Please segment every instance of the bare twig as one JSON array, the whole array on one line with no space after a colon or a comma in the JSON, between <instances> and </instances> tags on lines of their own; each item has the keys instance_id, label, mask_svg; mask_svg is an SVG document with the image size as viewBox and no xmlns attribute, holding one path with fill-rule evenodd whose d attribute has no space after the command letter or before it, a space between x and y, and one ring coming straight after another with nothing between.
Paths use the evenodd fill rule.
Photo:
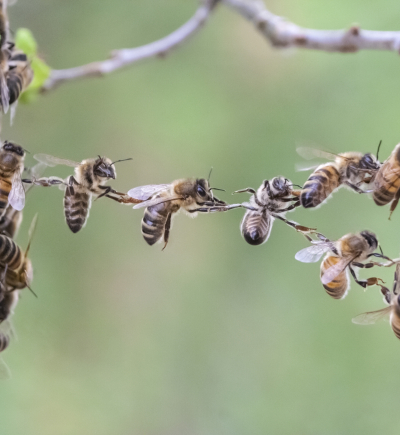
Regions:
<instances>
[{"instance_id":1,"label":"bare twig","mask_svg":"<svg viewBox=\"0 0 400 435\"><path fill-rule=\"evenodd\" d=\"M190 20L172 33L165 37L149 44L134 48L115 50L111 55L110 59L103 61L95 62L73 68L58 70L53 70L43 87L44 91L50 90L64 82L83 78L100 76L143 60L156 57L163 58L172 50L184 42L190 37L199 31L204 25L217 2L216 0L206 0L197 10Z\"/></svg>"},{"instance_id":2,"label":"bare twig","mask_svg":"<svg viewBox=\"0 0 400 435\"><path fill-rule=\"evenodd\" d=\"M386 50L399 52L400 48L400 31L381 31L361 30L360 27L355 25L346 30L319 30L303 28L289 21L284 18L273 14L265 8L264 2L260 0L221 0L222 3L231 8L253 23L258 30L270 41L272 45L279 48L286 47L295 47L320 50L331 52L339 52L354 53L361 49L380 50Z\"/></svg>"}]
</instances>

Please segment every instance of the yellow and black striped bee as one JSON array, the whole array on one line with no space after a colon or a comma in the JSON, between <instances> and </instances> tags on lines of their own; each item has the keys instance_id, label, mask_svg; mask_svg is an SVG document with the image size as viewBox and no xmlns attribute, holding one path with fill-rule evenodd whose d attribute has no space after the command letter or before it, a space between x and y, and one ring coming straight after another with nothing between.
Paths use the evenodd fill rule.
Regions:
<instances>
[{"instance_id":1,"label":"yellow and black striped bee","mask_svg":"<svg viewBox=\"0 0 400 435\"><path fill-rule=\"evenodd\" d=\"M209 181L205 179L187 178L176 180L169 184L153 185L149 185L137 187L130 190L127 195L135 201L140 203L133 207L134 209L139 208L146 207L142 221L142 233L145 240L149 245L153 245L163 237L165 243L163 249L165 248L168 242L172 216L181 209L189 213L194 217L199 212L209 212L212 207L217 206L224 206L227 204L213 196L212 190L220 190L222 189L210 188Z\"/></svg>"},{"instance_id":2,"label":"yellow and black striped bee","mask_svg":"<svg viewBox=\"0 0 400 435\"><path fill-rule=\"evenodd\" d=\"M348 152L339 154L335 154L324 151L306 147L301 147L296 150L304 158L309 159L316 156L328 159L334 161L325 164L319 165L309 177L303 187L300 197L300 202L303 207L308 208L316 207L323 203L334 191L342 186L346 186L358 193L367 193L359 187L364 183L368 184L373 181L380 167L380 163L377 158L372 153L363 154L359 152ZM302 170L312 169L310 167L300 169Z\"/></svg>"},{"instance_id":3,"label":"yellow and black striped bee","mask_svg":"<svg viewBox=\"0 0 400 435\"><path fill-rule=\"evenodd\" d=\"M254 245L259 245L264 243L268 240L273 223L275 218L280 219L297 230L297 231L306 232L314 231L314 229L304 227L294 222L285 219L286 212L293 210L300 205L299 198L300 191L293 190L293 185L291 181L281 176L266 181L265 179L257 191L251 188L239 190L233 193L248 192L252 194L249 203L245 203L238 205L230 205L226 209L236 208L237 206L241 206L248 209L244 216L240 226L242 235L247 243Z\"/></svg>"},{"instance_id":4,"label":"yellow and black striped bee","mask_svg":"<svg viewBox=\"0 0 400 435\"><path fill-rule=\"evenodd\" d=\"M394 264L391 259L381 254L373 252L378 248L378 242L375 234L369 231L362 231L353 235L352 233L348 234L336 241L330 241L320 233L316 233L319 240L314 241L310 239L312 244L310 247L303 249L296 253L295 258L299 261L306 263L317 262L325 252L327 253L320 267L321 282L328 295L336 299L342 299L346 296L350 287L349 270L357 284L365 288L372 285L379 285L379 278L370 278L366 280L359 280L353 267L362 268L369 268L382 264L373 262L363 263L372 256L388 260Z\"/></svg>"},{"instance_id":5,"label":"yellow and black striped bee","mask_svg":"<svg viewBox=\"0 0 400 435\"><path fill-rule=\"evenodd\" d=\"M380 319L390 315L390 323L395 336L400 340L400 264L397 264L395 273L393 289L391 293L386 287L382 287L382 292L384 296L384 300L389 306L376 311L363 313L352 319L352 323L363 325L369 325L374 323Z\"/></svg>"},{"instance_id":6,"label":"yellow and black striped bee","mask_svg":"<svg viewBox=\"0 0 400 435\"><path fill-rule=\"evenodd\" d=\"M99 198L105 196L115 199L109 196L110 192L117 195L125 195L114 190L109 186L104 185L110 179L116 179L115 163L131 159L120 160L112 162L111 160L105 157L86 159L79 163L71 160L61 159L50 155L42 154L38 154L33 157L40 162L48 166L65 165L75 168L75 176L72 175L65 180L55 177L34 178L30 180L23 180L25 182L43 186L62 185L66 185L64 200L64 211L67 224L73 233L76 233L85 226L88 217L93 194Z\"/></svg>"},{"instance_id":7,"label":"yellow and black striped bee","mask_svg":"<svg viewBox=\"0 0 400 435\"><path fill-rule=\"evenodd\" d=\"M21 51L16 49L12 46L11 52L8 61L8 70L6 74L6 81L9 94L9 104L11 105L17 101L19 97L28 87L32 81L34 74L26 54Z\"/></svg>"},{"instance_id":8,"label":"yellow and black striped bee","mask_svg":"<svg viewBox=\"0 0 400 435\"><path fill-rule=\"evenodd\" d=\"M398 143L389 157L382 165L376 175L374 183L374 188L372 196L375 203L379 206L385 205L391 202L390 215L393 213L400 199L400 145Z\"/></svg>"},{"instance_id":9,"label":"yellow and black striped bee","mask_svg":"<svg viewBox=\"0 0 400 435\"><path fill-rule=\"evenodd\" d=\"M22 147L11 142L6 141L0 148L0 216L4 215L9 204L16 210L22 210L25 204L25 193L21 178L21 174L23 170L25 153Z\"/></svg>"}]
</instances>

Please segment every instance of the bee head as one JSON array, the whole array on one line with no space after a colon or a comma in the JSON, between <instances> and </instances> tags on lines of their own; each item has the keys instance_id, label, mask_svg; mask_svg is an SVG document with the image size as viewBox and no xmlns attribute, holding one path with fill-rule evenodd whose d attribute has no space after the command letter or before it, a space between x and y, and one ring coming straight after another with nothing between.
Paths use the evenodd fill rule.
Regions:
<instances>
[{"instance_id":1,"label":"bee head","mask_svg":"<svg viewBox=\"0 0 400 435\"><path fill-rule=\"evenodd\" d=\"M365 169L378 170L380 165L377 159L373 154L369 153L368 153L364 155L363 156L360 161L359 166L361 169Z\"/></svg>"},{"instance_id":2,"label":"bee head","mask_svg":"<svg viewBox=\"0 0 400 435\"><path fill-rule=\"evenodd\" d=\"M105 157L101 157L99 156L96 160L93 167L93 173L97 176L103 178L110 178L115 179L116 177L116 173L115 169L111 160Z\"/></svg>"},{"instance_id":3,"label":"bee head","mask_svg":"<svg viewBox=\"0 0 400 435\"><path fill-rule=\"evenodd\" d=\"M212 201L214 200L212 192L210 189L208 180L204 179L197 179L195 183L194 189L195 191L195 195L200 198L201 202L208 201Z\"/></svg>"},{"instance_id":4,"label":"bee head","mask_svg":"<svg viewBox=\"0 0 400 435\"><path fill-rule=\"evenodd\" d=\"M3 145L0 149L0 169L6 172L9 171L15 170L17 166L22 160L25 154L25 152L22 147L11 142L5 141Z\"/></svg>"},{"instance_id":5,"label":"bee head","mask_svg":"<svg viewBox=\"0 0 400 435\"><path fill-rule=\"evenodd\" d=\"M360 232L360 235L366 240L371 251L371 252L378 248L378 242L376 237L375 234L367 230Z\"/></svg>"},{"instance_id":6,"label":"bee head","mask_svg":"<svg viewBox=\"0 0 400 435\"><path fill-rule=\"evenodd\" d=\"M291 183L288 179L281 176L279 177L274 177L271 181L270 183L275 196L282 197L289 195L291 190ZM266 180L264 183L266 188Z\"/></svg>"}]
</instances>

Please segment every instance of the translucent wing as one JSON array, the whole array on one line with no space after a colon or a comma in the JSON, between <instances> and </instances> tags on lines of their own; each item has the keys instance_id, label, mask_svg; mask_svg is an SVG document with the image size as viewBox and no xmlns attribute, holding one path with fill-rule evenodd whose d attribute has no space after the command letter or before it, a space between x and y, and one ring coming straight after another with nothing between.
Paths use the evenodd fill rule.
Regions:
<instances>
[{"instance_id":1,"label":"translucent wing","mask_svg":"<svg viewBox=\"0 0 400 435\"><path fill-rule=\"evenodd\" d=\"M153 206L166 202L183 199L183 197L175 196L171 196L167 197L160 197L148 200L135 205L132 209L138 209L140 208Z\"/></svg>"},{"instance_id":2,"label":"translucent wing","mask_svg":"<svg viewBox=\"0 0 400 435\"><path fill-rule=\"evenodd\" d=\"M39 162L31 168L30 169L29 171L30 175L36 178L40 178L44 172L47 166L45 163Z\"/></svg>"},{"instance_id":3,"label":"translucent wing","mask_svg":"<svg viewBox=\"0 0 400 435\"><path fill-rule=\"evenodd\" d=\"M1 103L3 110L4 113L7 113L9 108L9 92L6 80L4 75L1 71L0 76L0 93Z\"/></svg>"},{"instance_id":4,"label":"translucent wing","mask_svg":"<svg viewBox=\"0 0 400 435\"><path fill-rule=\"evenodd\" d=\"M339 155L337 154L325 151L310 147L298 147L296 150L299 155L305 159L308 160L318 157L330 160L335 160L335 158Z\"/></svg>"},{"instance_id":5,"label":"translucent wing","mask_svg":"<svg viewBox=\"0 0 400 435\"><path fill-rule=\"evenodd\" d=\"M172 185L170 184L161 184L159 185L148 185L136 187L132 189L127 192L128 196L132 197L132 198L144 201L149 199L154 195L164 190L166 190Z\"/></svg>"},{"instance_id":6,"label":"translucent wing","mask_svg":"<svg viewBox=\"0 0 400 435\"><path fill-rule=\"evenodd\" d=\"M330 250L333 244L329 242L322 242L317 244L316 244L298 251L295 255L295 259L301 262L307 263L311 263L316 262L320 259L322 255Z\"/></svg>"},{"instance_id":7,"label":"translucent wing","mask_svg":"<svg viewBox=\"0 0 400 435\"><path fill-rule=\"evenodd\" d=\"M393 307L389 306L382 309L376 311L368 312L359 315L352 319L352 322L356 324L364 325L368 325L372 324L390 314L392 308Z\"/></svg>"},{"instance_id":8,"label":"translucent wing","mask_svg":"<svg viewBox=\"0 0 400 435\"><path fill-rule=\"evenodd\" d=\"M35 154L33 157L38 161L47 165L48 166L53 167L57 165L63 165L67 166L74 167L78 166L81 163L65 159L58 158L50 155L44 154Z\"/></svg>"},{"instance_id":9,"label":"translucent wing","mask_svg":"<svg viewBox=\"0 0 400 435\"><path fill-rule=\"evenodd\" d=\"M297 172L314 170L319 166L323 164L323 162L314 163L306 162L300 162L295 164L295 169Z\"/></svg>"},{"instance_id":10,"label":"translucent wing","mask_svg":"<svg viewBox=\"0 0 400 435\"><path fill-rule=\"evenodd\" d=\"M322 275L321 280L322 284L327 284L333 281L339 274L343 272L348 265L352 262L354 258L349 259L347 258L342 258L339 262L327 269L325 273Z\"/></svg>"},{"instance_id":11,"label":"translucent wing","mask_svg":"<svg viewBox=\"0 0 400 435\"><path fill-rule=\"evenodd\" d=\"M19 170L16 170L13 175L12 186L8 199L10 205L16 210L20 211L24 208L25 202L25 191L22 182L21 178L21 174Z\"/></svg>"}]
</instances>

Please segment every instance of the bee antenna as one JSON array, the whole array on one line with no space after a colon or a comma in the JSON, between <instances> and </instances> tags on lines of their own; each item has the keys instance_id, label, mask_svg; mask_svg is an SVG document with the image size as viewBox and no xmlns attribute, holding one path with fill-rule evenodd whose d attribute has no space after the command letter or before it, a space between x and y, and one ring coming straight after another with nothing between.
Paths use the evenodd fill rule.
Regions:
<instances>
[{"instance_id":1,"label":"bee antenna","mask_svg":"<svg viewBox=\"0 0 400 435\"><path fill-rule=\"evenodd\" d=\"M292 188L293 186L298 187L301 189L303 189L303 186L302 186L295 184L291 184Z\"/></svg>"},{"instance_id":2,"label":"bee antenna","mask_svg":"<svg viewBox=\"0 0 400 435\"><path fill-rule=\"evenodd\" d=\"M377 154L376 157L378 161L379 159L378 160L379 152L381 146L382 140L380 140L377 151Z\"/></svg>"},{"instance_id":3,"label":"bee antenna","mask_svg":"<svg viewBox=\"0 0 400 435\"><path fill-rule=\"evenodd\" d=\"M212 190L225 191L223 192L227 191L225 189L215 188L216 187L208 189L211 191Z\"/></svg>"},{"instance_id":4,"label":"bee antenna","mask_svg":"<svg viewBox=\"0 0 400 435\"><path fill-rule=\"evenodd\" d=\"M213 168L214 167L211 167L208 177L207 181L209 182L210 180L211 175Z\"/></svg>"},{"instance_id":5,"label":"bee antenna","mask_svg":"<svg viewBox=\"0 0 400 435\"><path fill-rule=\"evenodd\" d=\"M121 162L131 160L133 160L133 158L128 158L126 159L118 160L111 163L111 165L116 164L114 163Z\"/></svg>"},{"instance_id":6,"label":"bee antenna","mask_svg":"<svg viewBox=\"0 0 400 435\"><path fill-rule=\"evenodd\" d=\"M379 249L382 255L384 255L383 251L381 247L381 245L379 245Z\"/></svg>"},{"instance_id":7,"label":"bee antenna","mask_svg":"<svg viewBox=\"0 0 400 435\"><path fill-rule=\"evenodd\" d=\"M25 252L25 256L26 258L28 254L30 249L31 243L34 233L36 229L37 223L37 214L36 214L33 219L29 230L29 239L26 251Z\"/></svg>"},{"instance_id":8,"label":"bee antenna","mask_svg":"<svg viewBox=\"0 0 400 435\"><path fill-rule=\"evenodd\" d=\"M38 298L37 294L33 291L31 287L25 282L26 286L32 293L36 298Z\"/></svg>"}]
</instances>

